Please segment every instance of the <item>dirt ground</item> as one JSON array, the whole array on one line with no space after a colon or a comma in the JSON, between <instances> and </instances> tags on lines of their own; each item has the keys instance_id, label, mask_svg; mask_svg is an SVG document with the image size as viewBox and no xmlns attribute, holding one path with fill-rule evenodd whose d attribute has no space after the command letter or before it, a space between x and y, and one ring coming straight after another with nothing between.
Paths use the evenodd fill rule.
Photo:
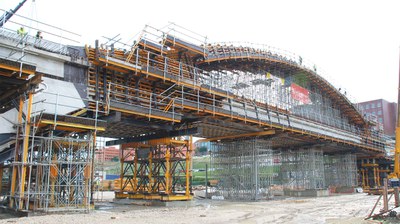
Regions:
<instances>
[{"instance_id":1,"label":"dirt ground","mask_svg":"<svg viewBox=\"0 0 400 224\"><path fill-rule=\"evenodd\" d=\"M197 199L189 203L175 203L166 207L156 206L130 205L124 205L112 201L113 196L113 192L104 192L103 197L104 201L96 204L97 209L88 214L52 214L52 215L17 218L1 219L0 223L41 223L46 224L50 223L65 224L69 223L78 224L83 224L138 223L148 224L169 223L179 224L194 223L227 223L231 224L236 223L250 224L269 223L297 223L311 224L314 223L342 223L346 224L369 223L377 223L363 220L369 213L379 196L372 196L362 193L315 198L290 198L275 200L252 202L238 202ZM378 209L382 207L380 202Z\"/></svg>"}]
</instances>

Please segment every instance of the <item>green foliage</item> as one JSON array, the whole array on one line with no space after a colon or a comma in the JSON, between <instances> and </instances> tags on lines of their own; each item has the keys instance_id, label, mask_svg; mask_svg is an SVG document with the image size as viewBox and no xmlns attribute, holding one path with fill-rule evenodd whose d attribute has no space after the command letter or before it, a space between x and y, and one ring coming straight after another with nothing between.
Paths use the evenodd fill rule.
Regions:
<instances>
[{"instance_id":1,"label":"green foliage","mask_svg":"<svg viewBox=\"0 0 400 224\"><path fill-rule=\"evenodd\" d=\"M116 156L112 158L111 161L114 162L119 162L119 158L120 157Z\"/></svg>"},{"instance_id":2,"label":"green foliage","mask_svg":"<svg viewBox=\"0 0 400 224\"><path fill-rule=\"evenodd\" d=\"M200 147L197 147L195 151L196 151L196 154L202 155L207 154L208 148L204 146Z\"/></svg>"}]
</instances>

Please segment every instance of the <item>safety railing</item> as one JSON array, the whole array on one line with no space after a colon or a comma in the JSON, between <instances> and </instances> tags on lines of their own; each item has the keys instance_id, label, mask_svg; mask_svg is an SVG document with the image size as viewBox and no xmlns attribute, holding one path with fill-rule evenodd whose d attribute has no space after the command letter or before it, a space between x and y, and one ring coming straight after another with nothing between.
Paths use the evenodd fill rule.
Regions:
<instances>
[{"instance_id":1,"label":"safety railing","mask_svg":"<svg viewBox=\"0 0 400 224\"><path fill-rule=\"evenodd\" d=\"M148 114L149 120L151 116L156 114L159 117L164 117L172 119L173 122L180 117L182 117L182 114L176 111L175 97L171 96L165 96L161 94L157 94L150 92L114 83L109 83L107 92L108 98L108 105L109 111L113 106L113 102L117 102L123 105L132 106L141 109L141 111L146 111Z\"/></svg>"},{"instance_id":2,"label":"safety railing","mask_svg":"<svg viewBox=\"0 0 400 224\"><path fill-rule=\"evenodd\" d=\"M173 96L167 96L120 85L118 86L129 89L129 95L124 92L110 91L111 96L115 95L114 101L141 108L146 108L150 116L153 110L165 113L169 113L182 116L181 110L190 110L196 112L207 113L211 115L230 117L233 119L238 119L246 122L275 125L282 127L284 129L294 129L299 130L303 133L308 133L323 137L327 137L357 144L369 146L382 151L385 147L384 139L380 133L375 133L367 132L352 125L341 123L341 126L336 125L339 121L332 119L327 119L331 122L324 123L310 119L305 116L287 113L277 110L260 108L250 102L232 99L228 100L220 100L203 96L201 96L198 91L197 94L190 93L178 90L174 90Z\"/></svg>"},{"instance_id":3,"label":"safety railing","mask_svg":"<svg viewBox=\"0 0 400 224\"><path fill-rule=\"evenodd\" d=\"M140 49L136 51L136 53L133 62L128 64L141 71L145 71L149 73L156 73L166 78L175 80L179 84L186 83L194 86L203 87L202 91L212 90L219 91L232 96L233 94L222 88L215 83L212 78L213 74L208 72L186 64L183 66L181 62ZM285 106L279 109L287 110L298 116L317 121L323 124L350 131L355 133L358 129L354 126L349 124L347 120L343 120L339 117L327 117L318 113L313 113L307 112L307 115L303 115L292 110L291 109L296 105L291 102L284 102ZM121 63L124 58L113 55L113 57L107 54L107 51L100 51L103 58L110 60L119 59ZM165 102L170 102L169 100ZM281 105L277 103L276 105Z\"/></svg>"},{"instance_id":4,"label":"safety railing","mask_svg":"<svg viewBox=\"0 0 400 224\"><path fill-rule=\"evenodd\" d=\"M150 73L157 73L163 76L165 78L177 80L177 83L185 82L191 85L198 86L207 91L215 90L232 96L234 94L230 92L229 86L224 83L223 85L219 85L213 78L213 74L189 65L184 65L180 62L169 58L163 57L148 51L141 50L136 52L136 57L133 61L133 67ZM322 123L338 127L343 127L347 130L355 129L356 128L351 128L347 121L341 121L343 120L340 116L334 117L330 117L326 114L314 113L309 113L305 116L310 119L316 120ZM293 99L288 98L289 99L283 99L280 97L275 98L277 99L268 100L268 105L278 107L281 109L288 110L293 113L300 116L304 113L301 111L299 112L295 110L296 106L302 108L296 104ZM124 60L123 56L114 56L113 58L119 59L121 63ZM260 103L266 103L268 99L263 100L257 99ZM111 56L102 56L108 60L113 60ZM106 54L106 51L101 51L102 54ZM289 91L286 95L290 95Z\"/></svg>"},{"instance_id":5,"label":"safety railing","mask_svg":"<svg viewBox=\"0 0 400 224\"><path fill-rule=\"evenodd\" d=\"M19 34L15 31L10 30L3 27L3 28L0 29L0 38L3 38L11 41L16 44L20 44L24 43L28 46L32 46L35 48L43 50L50 52L69 56L74 55L76 54L76 50L72 48L68 48L68 46L57 43L47 40L26 34L25 35L21 35Z\"/></svg>"},{"instance_id":6,"label":"safety railing","mask_svg":"<svg viewBox=\"0 0 400 224\"><path fill-rule=\"evenodd\" d=\"M105 107L105 103L100 101L96 101L89 99L46 91L40 91L34 95L32 107L33 111L32 115L35 120L35 123L39 123L46 119L46 124L51 124L55 128L61 123L76 123L84 125L92 126L92 130L96 131L100 129L105 130L106 122L97 118L107 113L104 109ZM91 112L94 117L83 117L79 115L89 112ZM93 107L89 106L93 104Z\"/></svg>"}]
</instances>

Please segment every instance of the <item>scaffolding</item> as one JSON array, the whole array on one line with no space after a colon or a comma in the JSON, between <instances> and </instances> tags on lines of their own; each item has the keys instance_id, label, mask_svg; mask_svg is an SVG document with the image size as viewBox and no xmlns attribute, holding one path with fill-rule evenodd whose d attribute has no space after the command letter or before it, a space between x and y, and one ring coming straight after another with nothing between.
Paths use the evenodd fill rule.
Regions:
<instances>
[{"instance_id":1,"label":"scaffolding","mask_svg":"<svg viewBox=\"0 0 400 224\"><path fill-rule=\"evenodd\" d=\"M357 186L357 174L356 157L354 154L332 155L325 155L321 149L317 148L308 148L296 150L272 150L271 147L272 140L253 138L254 139L231 140L210 143L211 155L211 175L219 181L217 187L219 194L228 199L239 200L258 200L272 197L274 190L293 191L321 190L325 190L331 187L353 187Z\"/></svg>"},{"instance_id":2,"label":"scaffolding","mask_svg":"<svg viewBox=\"0 0 400 224\"><path fill-rule=\"evenodd\" d=\"M9 203L9 208L16 209L20 211L41 212L68 211L82 211L87 212L92 208L93 200L92 196L93 162L94 155L93 151L97 130L104 130L104 123L97 119L97 111L94 111L95 119L74 116L74 111L82 109L77 104L76 106L61 104L67 100L72 96L64 96L57 93L53 99L54 94L47 92L41 92L35 100L32 90L27 96L21 96L20 100L15 148L13 160L11 164L12 168L11 184L8 197ZM69 110L72 115L64 114ZM37 100L42 97L48 100Z\"/></svg>"},{"instance_id":3,"label":"scaffolding","mask_svg":"<svg viewBox=\"0 0 400 224\"><path fill-rule=\"evenodd\" d=\"M104 196L103 191L108 190L104 185L106 173L105 166L106 168L105 161L105 156L106 150L105 145L106 139L103 137L97 137L96 142L96 146L94 150L94 174L93 179L94 185L93 190L94 195L93 199L96 201L100 201L100 202L104 200Z\"/></svg>"},{"instance_id":4,"label":"scaffolding","mask_svg":"<svg viewBox=\"0 0 400 224\"><path fill-rule=\"evenodd\" d=\"M348 153L346 154L327 156L325 156L325 181L327 186L334 186L332 187L343 186L354 187L358 186L358 179L357 168L356 155Z\"/></svg>"},{"instance_id":5,"label":"scaffolding","mask_svg":"<svg viewBox=\"0 0 400 224\"><path fill-rule=\"evenodd\" d=\"M122 145L121 162L121 171L120 180L115 184L116 194L116 198L142 199L168 201L183 200L189 200L192 198L191 179L191 155L192 151L191 146L192 142L191 137L187 140L173 139L164 139L150 140L145 143L128 143Z\"/></svg>"},{"instance_id":6,"label":"scaffolding","mask_svg":"<svg viewBox=\"0 0 400 224\"><path fill-rule=\"evenodd\" d=\"M253 200L264 199L270 197L270 186L273 184L275 172L276 172L273 160L271 147L268 141L266 141L255 139L249 140L238 140L230 142L213 142L211 145L211 160L213 172L212 175L219 180L218 189L221 195L228 199L241 200Z\"/></svg>"},{"instance_id":7,"label":"scaffolding","mask_svg":"<svg viewBox=\"0 0 400 224\"><path fill-rule=\"evenodd\" d=\"M301 149L303 150L290 151L282 152L280 156L280 179L285 189L298 190L318 189L322 189L326 187L325 181L324 158L322 150L318 149Z\"/></svg>"}]
</instances>

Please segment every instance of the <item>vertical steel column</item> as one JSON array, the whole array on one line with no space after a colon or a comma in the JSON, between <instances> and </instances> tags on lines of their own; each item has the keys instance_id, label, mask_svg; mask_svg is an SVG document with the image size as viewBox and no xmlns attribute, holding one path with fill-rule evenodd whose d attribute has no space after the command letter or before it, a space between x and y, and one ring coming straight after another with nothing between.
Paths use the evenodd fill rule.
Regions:
<instances>
[{"instance_id":1,"label":"vertical steel column","mask_svg":"<svg viewBox=\"0 0 400 224\"><path fill-rule=\"evenodd\" d=\"M28 101L26 119L25 129L24 136L23 146L22 165L22 169L20 181L20 192L19 205L19 209L23 210L23 204L25 189L26 166L28 155L29 137L30 133L31 123L30 123L32 108L32 102L33 94L31 90L28 95Z\"/></svg>"},{"instance_id":2,"label":"vertical steel column","mask_svg":"<svg viewBox=\"0 0 400 224\"><path fill-rule=\"evenodd\" d=\"M23 109L24 101L22 96L20 97L19 108L18 118L17 137L15 147L14 162L16 162L20 159L18 157L19 146L20 144L19 137L21 130ZM10 200L9 207L12 208L14 207L14 198L15 194L16 186L17 173L19 172L19 167L15 164L13 164L12 169L11 189L11 193L10 191L11 196Z\"/></svg>"},{"instance_id":3,"label":"vertical steel column","mask_svg":"<svg viewBox=\"0 0 400 224\"><path fill-rule=\"evenodd\" d=\"M190 169L191 165L190 163L191 159L191 155L190 155L192 151L192 135L190 135L187 149L188 149L186 153L186 172L186 189L185 194L186 196L190 196Z\"/></svg>"},{"instance_id":4,"label":"vertical steel column","mask_svg":"<svg viewBox=\"0 0 400 224\"><path fill-rule=\"evenodd\" d=\"M361 169L362 177L362 187L365 188L366 187L365 174L365 169L363 168Z\"/></svg>"},{"instance_id":5,"label":"vertical steel column","mask_svg":"<svg viewBox=\"0 0 400 224\"><path fill-rule=\"evenodd\" d=\"M153 174L152 170L153 166L153 155L152 155L153 153L151 149L148 156L148 167L149 171L148 175L149 183L148 182L149 186L149 192L147 193L153 193L153 187L152 189L153 181Z\"/></svg>"},{"instance_id":6,"label":"vertical steel column","mask_svg":"<svg viewBox=\"0 0 400 224\"><path fill-rule=\"evenodd\" d=\"M47 187L50 187L50 204L49 204L52 208L55 204L55 194L56 196L55 187L56 181L58 176L58 172L57 170L58 168L56 164L57 164L57 156L56 152L54 152L53 157L51 161L50 172L50 186L47 185Z\"/></svg>"},{"instance_id":7,"label":"vertical steel column","mask_svg":"<svg viewBox=\"0 0 400 224\"><path fill-rule=\"evenodd\" d=\"M134 157L134 171L133 176L134 174L133 179L133 192L136 193L137 193L137 186L138 182L137 178L138 166L138 150L136 147Z\"/></svg>"},{"instance_id":8,"label":"vertical steel column","mask_svg":"<svg viewBox=\"0 0 400 224\"><path fill-rule=\"evenodd\" d=\"M167 148L166 150L165 159L166 165L165 163L166 168L165 173L165 192L167 195L171 194L171 165L170 160L171 156L170 152L170 148Z\"/></svg>"},{"instance_id":9,"label":"vertical steel column","mask_svg":"<svg viewBox=\"0 0 400 224\"><path fill-rule=\"evenodd\" d=\"M106 68L103 68L103 103L108 103L106 102L107 98L107 76L108 72Z\"/></svg>"},{"instance_id":10,"label":"vertical steel column","mask_svg":"<svg viewBox=\"0 0 400 224\"><path fill-rule=\"evenodd\" d=\"M95 66L95 100L99 100L99 70L100 72L99 66ZM100 56L99 43L99 42L97 39L95 42L95 60L98 61Z\"/></svg>"},{"instance_id":11,"label":"vertical steel column","mask_svg":"<svg viewBox=\"0 0 400 224\"><path fill-rule=\"evenodd\" d=\"M84 169L84 173L83 177L85 182L84 185L84 205L88 205L90 206L91 201L94 201L93 195L95 186L94 183L94 164L95 152L97 141L96 143L97 133L95 128L94 132L90 132L89 134L93 139L93 141L89 141L87 147L88 148L84 151L87 151L86 165L87 165ZM97 129L97 120L98 106L98 102L97 100L96 105L95 125ZM92 142L92 147L91 145Z\"/></svg>"},{"instance_id":12,"label":"vertical steel column","mask_svg":"<svg viewBox=\"0 0 400 224\"><path fill-rule=\"evenodd\" d=\"M121 145L122 150L121 148L120 166L120 193L122 193L124 184L123 181L124 183L124 147L123 149ZM136 148L135 159L137 156L137 150Z\"/></svg>"}]
</instances>

